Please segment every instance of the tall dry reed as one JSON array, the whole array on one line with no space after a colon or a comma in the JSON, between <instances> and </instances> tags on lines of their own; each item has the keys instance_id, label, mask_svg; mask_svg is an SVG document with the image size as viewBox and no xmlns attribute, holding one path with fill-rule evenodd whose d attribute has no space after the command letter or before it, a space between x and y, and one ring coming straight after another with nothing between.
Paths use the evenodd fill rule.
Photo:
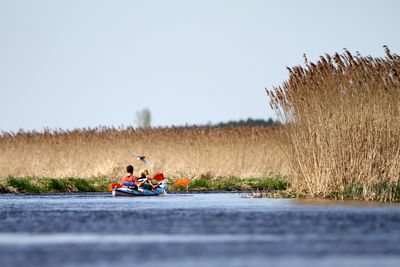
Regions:
<instances>
[{"instance_id":1,"label":"tall dry reed","mask_svg":"<svg viewBox=\"0 0 400 267\"><path fill-rule=\"evenodd\" d=\"M221 128L209 128L205 127L191 128L163 128L145 129L102 127L94 129L84 129L68 131L60 130L47 130L41 133L34 132L2 133L0 137L0 178L10 175L18 177L36 176L46 177L121 177L125 172L125 167L129 164L133 164L136 170L148 168L151 173L162 172L169 177L216 177L235 176L246 177L263 176L273 173L287 174L287 166L279 146L281 136L277 127L252 127L245 126L234 128L229 127ZM144 154L154 166L148 167L131 156L130 152Z\"/></svg>"},{"instance_id":2,"label":"tall dry reed","mask_svg":"<svg viewBox=\"0 0 400 267\"><path fill-rule=\"evenodd\" d=\"M299 191L306 190L310 195L322 197L333 196L342 198L354 186L362 186L362 199L392 200L399 194L400 154L400 56L391 53L385 45L386 58L363 57L359 54L353 55L347 50L342 54L335 53L333 57L326 55L315 63L308 62L306 57L305 67L298 66L289 68L289 78L282 86L267 90L271 106L283 121L288 144L288 157L292 176L292 186Z\"/></svg>"}]
</instances>

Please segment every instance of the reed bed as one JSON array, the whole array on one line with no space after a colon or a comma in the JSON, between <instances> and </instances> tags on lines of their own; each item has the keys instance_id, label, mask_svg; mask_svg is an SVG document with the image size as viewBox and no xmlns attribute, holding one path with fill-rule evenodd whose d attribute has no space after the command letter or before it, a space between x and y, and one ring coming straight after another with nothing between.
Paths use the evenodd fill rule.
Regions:
<instances>
[{"instance_id":1,"label":"reed bed","mask_svg":"<svg viewBox=\"0 0 400 267\"><path fill-rule=\"evenodd\" d=\"M206 127L180 128L174 127L138 129L130 127L99 127L94 129L58 130L46 129L42 132L22 131L16 133L4 132L0 135L0 177L41 177L64 178L68 177L83 178L119 178L125 174L125 167L129 164L134 165L136 175L139 169L147 168L152 176L160 171L167 177L213 178L234 176L241 177L264 177L273 174L288 174L288 165L284 160L281 144L282 135L278 127L254 126L216 128ZM150 167L132 157L130 152L145 155L153 165Z\"/></svg>"},{"instance_id":2,"label":"reed bed","mask_svg":"<svg viewBox=\"0 0 400 267\"><path fill-rule=\"evenodd\" d=\"M364 57L359 54L353 55L347 50L342 54L324 55L315 63L308 62L305 56L305 67L299 66L289 68L289 79L280 86L267 91L271 106L277 113L284 126L286 154L292 176L292 188L298 192L314 197L353 198L385 201L400 200L399 176L400 172L400 57L394 53L393 55L385 45L386 57L382 58Z\"/></svg>"}]
</instances>

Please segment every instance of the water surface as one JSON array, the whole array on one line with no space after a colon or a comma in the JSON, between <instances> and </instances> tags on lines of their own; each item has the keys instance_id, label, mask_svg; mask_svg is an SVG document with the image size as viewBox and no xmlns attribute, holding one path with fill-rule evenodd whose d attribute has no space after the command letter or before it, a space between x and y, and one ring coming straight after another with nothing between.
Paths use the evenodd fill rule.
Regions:
<instances>
[{"instance_id":1,"label":"water surface","mask_svg":"<svg viewBox=\"0 0 400 267\"><path fill-rule=\"evenodd\" d=\"M225 193L199 194L186 195L174 194L164 197L131 198L127 197L111 197L111 193L89 193L79 194L0 195L0 266L93 266L131 266L135 264L145 264L149 266L292 266L400 266L400 206L366 202L346 201L319 201L284 199L262 199L244 198L241 194Z\"/></svg>"}]
</instances>

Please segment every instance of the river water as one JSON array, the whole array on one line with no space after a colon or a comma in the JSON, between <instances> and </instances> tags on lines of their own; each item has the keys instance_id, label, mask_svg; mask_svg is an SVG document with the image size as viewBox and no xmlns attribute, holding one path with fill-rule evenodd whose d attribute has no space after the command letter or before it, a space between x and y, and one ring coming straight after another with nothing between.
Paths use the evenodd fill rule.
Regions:
<instances>
[{"instance_id":1,"label":"river water","mask_svg":"<svg viewBox=\"0 0 400 267\"><path fill-rule=\"evenodd\" d=\"M76 194L0 195L0 266L131 266L138 265L167 267L172 266L384 266L400 266L400 206L395 204L387 205L364 202L294 200L290 199L260 199L246 198L244 194L232 193L171 194L164 197L131 198L127 197L112 197L110 193Z\"/></svg>"}]
</instances>

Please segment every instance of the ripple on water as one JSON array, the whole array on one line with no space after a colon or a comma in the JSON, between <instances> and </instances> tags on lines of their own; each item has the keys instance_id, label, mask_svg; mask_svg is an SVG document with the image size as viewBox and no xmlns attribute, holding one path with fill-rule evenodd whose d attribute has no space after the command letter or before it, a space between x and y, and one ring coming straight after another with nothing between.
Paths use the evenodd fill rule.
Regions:
<instances>
[{"instance_id":1,"label":"ripple on water","mask_svg":"<svg viewBox=\"0 0 400 267\"><path fill-rule=\"evenodd\" d=\"M237 194L199 194L185 195L175 194L164 197L134 198L112 198L109 193L81 194L5 195L0 195L0 259L3 266L26 266L27 261L32 266L104 266L142 264L159 266L161 260L164 266L250 266L270 264L274 266L308 266L312 264L320 266L377 266L391 266L395 262L399 262L400 248L400 205L385 205L363 202L319 201L281 199L262 199L242 198Z\"/></svg>"}]
</instances>

